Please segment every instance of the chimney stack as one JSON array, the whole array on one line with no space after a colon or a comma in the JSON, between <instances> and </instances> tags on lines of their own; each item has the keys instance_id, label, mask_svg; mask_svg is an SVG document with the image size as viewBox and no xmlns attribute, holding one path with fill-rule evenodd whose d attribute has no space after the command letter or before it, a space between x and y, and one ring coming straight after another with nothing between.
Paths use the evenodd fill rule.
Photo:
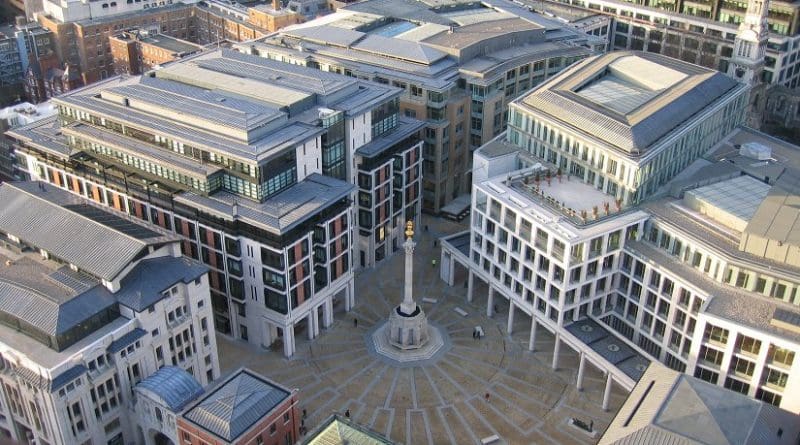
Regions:
<instances>
[{"instance_id":1,"label":"chimney stack","mask_svg":"<svg viewBox=\"0 0 800 445\"><path fill-rule=\"evenodd\" d=\"M276 11L280 10L281 4L280 0L273 0L273 9Z\"/></svg>"}]
</instances>

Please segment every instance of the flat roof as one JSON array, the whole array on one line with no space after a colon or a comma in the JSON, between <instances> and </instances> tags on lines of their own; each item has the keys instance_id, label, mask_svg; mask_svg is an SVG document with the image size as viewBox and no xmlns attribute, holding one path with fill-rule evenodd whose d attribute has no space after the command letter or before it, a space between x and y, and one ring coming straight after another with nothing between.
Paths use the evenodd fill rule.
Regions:
<instances>
[{"instance_id":1,"label":"flat roof","mask_svg":"<svg viewBox=\"0 0 800 445\"><path fill-rule=\"evenodd\" d=\"M397 126L389 132L383 134L379 137L360 147L356 150L356 154L363 157L370 158L377 156L387 149L420 131L425 125L424 121L406 117L401 115L398 119Z\"/></svg>"},{"instance_id":2,"label":"flat roof","mask_svg":"<svg viewBox=\"0 0 800 445\"><path fill-rule=\"evenodd\" d=\"M649 359L640 354L606 328L590 318L586 318L574 322L565 327L568 331L598 354L623 372L634 381L638 381L645 371L650 363Z\"/></svg>"},{"instance_id":3,"label":"flat roof","mask_svg":"<svg viewBox=\"0 0 800 445\"><path fill-rule=\"evenodd\" d=\"M175 201L187 204L231 221L239 219L274 233L282 234L331 205L347 197L354 188L353 184L330 177L314 173L283 191L269 198L262 203L257 203L226 192L218 192L211 196L207 197L188 192L174 197Z\"/></svg>"},{"instance_id":4,"label":"flat roof","mask_svg":"<svg viewBox=\"0 0 800 445\"><path fill-rule=\"evenodd\" d=\"M736 92L743 92L747 87L722 73L658 54L633 51L617 51L587 59L565 70L539 86L525 96L514 101L516 105L537 114L543 114L561 125L592 139L598 139L630 156L639 156L675 129L718 101Z\"/></svg>"},{"instance_id":5,"label":"flat roof","mask_svg":"<svg viewBox=\"0 0 800 445\"><path fill-rule=\"evenodd\" d=\"M686 194L702 202L706 205L720 210L742 222L743 227L751 220L772 187L749 176L744 175L714 183L687 191Z\"/></svg>"},{"instance_id":6,"label":"flat roof","mask_svg":"<svg viewBox=\"0 0 800 445\"><path fill-rule=\"evenodd\" d=\"M73 151L67 144L61 132L61 124L57 115L53 115L26 125L9 130L5 134L9 137L11 137L33 147L60 158L67 158Z\"/></svg>"},{"instance_id":7,"label":"flat roof","mask_svg":"<svg viewBox=\"0 0 800 445\"><path fill-rule=\"evenodd\" d=\"M149 34L145 36L140 36L139 40L143 42L177 54L189 53L201 50L202 46L200 45L159 33L160 34Z\"/></svg>"}]
</instances>

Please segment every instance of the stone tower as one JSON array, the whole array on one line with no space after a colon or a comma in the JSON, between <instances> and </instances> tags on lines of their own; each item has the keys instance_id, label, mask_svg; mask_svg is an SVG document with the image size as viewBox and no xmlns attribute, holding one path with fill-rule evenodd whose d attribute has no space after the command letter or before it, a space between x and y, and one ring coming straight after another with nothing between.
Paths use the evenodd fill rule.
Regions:
<instances>
[{"instance_id":1,"label":"stone tower","mask_svg":"<svg viewBox=\"0 0 800 445\"><path fill-rule=\"evenodd\" d=\"M728 74L733 77L751 86L750 105L748 109L748 125L755 128L760 128L763 106L766 101L765 92L767 86L762 80L765 52L769 34L767 18L769 4L769 0L749 0L744 19L740 24L735 41L733 56L729 61Z\"/></svg>"}]
</instances>

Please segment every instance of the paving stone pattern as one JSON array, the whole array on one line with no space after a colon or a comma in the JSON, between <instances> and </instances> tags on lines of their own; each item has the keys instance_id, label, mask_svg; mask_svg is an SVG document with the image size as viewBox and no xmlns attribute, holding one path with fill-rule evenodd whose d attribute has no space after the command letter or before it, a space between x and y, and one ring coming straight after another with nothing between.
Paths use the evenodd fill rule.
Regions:
<instances>
[{"instance_id":1,"label":"paving stone pattern","mask_svg":"<svg viewBox=\"0 0 800 445\"><path fill-rule=\"evenodd\" d=\"M501 298L495 298L500 310L491 318L486 317L486 287L477 284L473 303L466 302L466 271L457 271L456 286L450 287L438 278L438 268L431 265L431 258L439 259L439 248L432 245L435 237L464 230L466 225L425 217L416 237L414 297L423 307L432 322L446 330L453 347L440 357L421 366L409 367L394 366L367 350L365 335L386 318L390 310L402 300L403 255L398 253L376 269L357 275L354 311L344 314L342 301L336 304L335 323L310 342L303 327L296 328L297 352L291 359L284 359L279 345L267 350L223 337L218 338L220 361L224 373L245 365L287 386L300 389L300 406L308 411L306 423L309 430L334 412L342 413L349 409L354 420L402 444L479 444L482 438L497 434L505 444L592 444L599 440L567 424L570 417L594 422L595 429L603 432L626 397L624 390L614 385L609 413L600 409L605 380L600 371L587 364L583 392L574 388L579 356L563 344L560 349L559 370L552 371L553 336L541 329L537 332L536 352L527 351L530 318L518 310L514 320L513 336L506 335L508 304ZM479 340L472 338L473 328L480 325L486 336ZM453 310L458 306L469 313L465 318ZM422 298L436 299L437 303L423 303ZM358 318L358 327L354 327L353 318Z\"/></svg>"}]
</instances>

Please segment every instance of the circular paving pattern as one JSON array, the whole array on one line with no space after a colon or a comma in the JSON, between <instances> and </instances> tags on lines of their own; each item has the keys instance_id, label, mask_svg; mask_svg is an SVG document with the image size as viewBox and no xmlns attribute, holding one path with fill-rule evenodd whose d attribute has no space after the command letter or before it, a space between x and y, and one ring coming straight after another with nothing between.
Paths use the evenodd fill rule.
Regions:
<instances>
[{"instance_id":1,"label":"circular paving pattern","mask_svg":"<svg viewBox=\"0 0 800 445\"><path fill-rule=\"evenodd\" d=\"M442 336L443 346L431 358L413 363L400 363L377 353L368 340L383 326L390 310L402 300L403 257L398 254L377 269L356 277L356 308L346 315L338 305L334 325L323 330L317 339L309 342L303 329L296 330L297 352L291 359L284 359L279 351L268 351L219 336L220 362L226 372L244 365L286 386L299 389L300 407L307 409L309 430L335 412L342 413L349 408L353 420L397 442L407 444L478 444L483 438L497 434L505 444L591 444L597 441L567 423L573 416L587 422L592 420L599 431L604 430L625 398L621 388L614 387L610 412L602 412L601 405L605 379L593 366L586 366L583 392L577 391L574 385L579 356L564 345L560 348L559 371L552 371L553 337L542 329L537 332L536 353L527 350L531 318L518 310L514 319L513 335L507 335L507 302L495 297L500 310L493 318L486 318L486 286L477 283L474 302L466 303L463 271L452 288L438 278L438 269L431 268L432 240L423 238L419 242L415 259L415 297ZM480 325L486 334L482 339L474 339L471 332ZM421 298L436 299L436 303L424 303ZM466 318L455 311L456 307L466 312ZM353 318L358 318L358 327L354 327Z\"/></svg>"}]
</instances>

